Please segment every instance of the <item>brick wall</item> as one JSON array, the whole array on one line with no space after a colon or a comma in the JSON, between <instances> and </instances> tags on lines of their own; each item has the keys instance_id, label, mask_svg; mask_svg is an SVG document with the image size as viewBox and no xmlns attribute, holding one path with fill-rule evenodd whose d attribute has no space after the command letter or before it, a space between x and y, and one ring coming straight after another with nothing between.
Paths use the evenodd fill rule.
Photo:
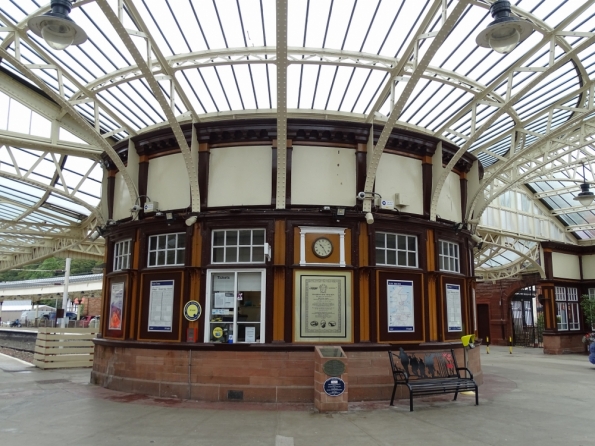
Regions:
<instances>
[{"instance_id":1,"label":"brick wall","mask_svg":"<svg viewBox=\"0 0 595 446\"><path fill-rule=\"evenodd\" d=\"M102 300L101 297L97 297L89 298L86 297L81 300L84 306L82 311L81 316L89 315L93 316L102 314L101 313Z\"/></svg>"},{"instance_id":2,"label":"brick wall","mask_svg":"<svg viewBox=\"0 0 595 446\"><path fill-rule=\"evenodd\" d=\"M510 318L510 299L517 291L528 286L536 285L539 279L539 275L528 275L518 279L505 279L494 282L481 282L476 284L476 305L485 304L489 305L490 321L489 331L491 344L500 345L508 345L508 339L512 334L512 322ZM477 324L481 324L480 319Z\"/></svg>"}]
</instances>

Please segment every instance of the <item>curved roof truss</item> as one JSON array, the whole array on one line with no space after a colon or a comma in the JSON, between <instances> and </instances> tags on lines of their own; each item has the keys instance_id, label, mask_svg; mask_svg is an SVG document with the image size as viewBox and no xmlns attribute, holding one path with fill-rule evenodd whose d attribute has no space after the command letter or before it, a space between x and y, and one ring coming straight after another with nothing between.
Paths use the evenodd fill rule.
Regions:
<instances>
[{"instance_id":1,"label":"curved roof truss","mask_svg":"<svg viewBox=\"0 0 595 446\"><path fill-rule=\"evenodd\" d=\"M493 0L428 0L424 2L391 2L387 0L306 1L286 0L238 0L225 6L222 0L205 1L198 13L191 2L120 0L82 0L74 2L72 16L89 30L90 43L58 53L28 31L27 19L49 11L49 1L40 7L32 0L8 0L0 6L0 91L48 121L46 134L36 134L0 124L0 181L10 182L10 192L0 196L0 256L11 246L16 250L11 265L48 254L46 240L36 240L44 230L56 242L50 250L78 249L80 253L102 250L96 242L84 248L90 230L105 220L99 205L101 175L100 154L107 154L121 173L133 203L139 197L127 169L111 147L115 142L161 127L171 127L184 157L191 186L192 211L199 211L198 178L192 160L195 136L189 146L180 128L182 123L251 116L277 117L279 162L284 163L287 117L325 117L385 125L379 140L370 150L365 190L371 193L387 139L394 127L412 129L458 145L458 152L441 171L432 191L431 219L436 219L437 204L449 172L467 151L473 152L484 165L485 176L470 198L465 219L479 219L491 202L507 191L525 185L581 243L595 236L595 210L571 204L581 181L594 181L595 89L595 57L590 49L595 41L595 0L585 0L555 4L533 0L513 0L513 13L532 23L537 31L508 56L477 48L474 35L491 20L487 11ZM477 258L479 271L489 267L497 277L506 277L534 264L535 252L510 247L494 235ZM285 177L283 168L277 170L278 208L284 208ZM505 247L518 258L507 266L498 266L494 260ZM371 208L371 200L364 200L364 212ZM191 43L185 36L197 36Z\"/></svg>"}]
</instances>

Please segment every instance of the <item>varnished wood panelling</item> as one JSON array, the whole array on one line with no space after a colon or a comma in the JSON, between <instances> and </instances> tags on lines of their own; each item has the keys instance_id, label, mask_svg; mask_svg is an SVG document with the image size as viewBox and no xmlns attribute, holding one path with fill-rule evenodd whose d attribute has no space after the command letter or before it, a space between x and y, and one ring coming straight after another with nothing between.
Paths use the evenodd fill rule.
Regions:
<instances>
[{"instance_id":1,"label":"varnished wood panelling","mask_svg":"<svg viewBox=\"0 0 595 446\"><path fill-rule=\"evenodd\" d=\"M134 339L136 331L137 318L135 317L138 313L139 287L139 269L141 262L141 249L140 230L136 230L133 246L132 273L133 274L130 298L130 303L131 313L128 335L129 339Z\"/></svg>"},{"instance_id":2,"label":"varnished wood panelling","mask_svg":"<svg viewBox=\"0 0 595 446\"><path fill-rule=\"evenodd\" d=\"M370 272L369 265L369 258L368 254L369 246L368 225L365 223L360 223L358 242L359 256L359 293L360 305L359 309L360 331L360 342L365 342L370 341L370 283L369 276Z\"/></svg>"},{"instance_id":3,"label":"varnished wood panelling","mask_svg":"<svg viewBox=\"0 0 595 446\"><path fill-rule=\"evenodd\" d=\"M305 236L305 259L307 263L332 264L339 264L340 260L340 235L336 234L325 234L307 233ZM322 259L315 255L312 248L314 241L321 237L328 238L333 244L333 252L329 257ZM294 227L294 264L299 264L300 260L300 250L301 236L299 227ZM346 228L344 237L345 241L345 261L347 265L351 265L351 230Z\"/></svg>"},{"instance_id":4,"label":"varnished wood panelling","mask_svg":"<svg viewBox=\"0 0 595 446\"><path fill-rule=\"evenodd\" d=\"M285 280L285 268L276 267L274 270L274 293L273 297L274 301L273 304L274 308L273 329L273 341L284 341L285 335L285 302L286 298L285 293L286 293L285 289L286 285Z\"/></svg>"},{"instance_id":5,"label":"varnished wood panelling","mask_svg":"<svg viewBox=\"0 0 595 446\"><path fill-rule=\"evenodd\" d=\"M285 293L285 283L286 235L286 224L285 220L275 220L275 231L273 249L273 262L275 266L274 270L273 300L273 309L274 313L273 322L273 341L283 341L285 334L285 302L286 298Z\"/></svg>"}]
</instances>

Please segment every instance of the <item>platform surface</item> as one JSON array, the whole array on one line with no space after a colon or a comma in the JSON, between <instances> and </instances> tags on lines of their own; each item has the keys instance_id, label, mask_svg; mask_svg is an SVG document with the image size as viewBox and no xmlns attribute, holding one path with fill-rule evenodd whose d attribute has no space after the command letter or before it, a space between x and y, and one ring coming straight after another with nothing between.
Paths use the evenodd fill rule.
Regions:
<instances>
[{"instance_id":1,"label":"platform surface","mask_svg":"<svg viewBox=\"0 0 595 446\"><path fill-rule=\"evenodd\" d=\"M56 370L41 370L0 354L0 444L59 446L74 445L227 445L269 445L274 446L309 445L340 445L344 446L412 444L421 445L592 445L594 441L595 366L589 363L586 355L545 356L540 349L515 348L511 356L507 347L490 347L490 355L483 345L481 357L485 380L479 391L479 406L475 406L473 395L463 395L454 403L451 395L416 399L413 412L409 412L408 401L400 400L391 408L388 401L369 403L350 403L348 413L318 414L312 405L292 405L237 403L206 403L139 396L108 390L89 384L90 369Z\"/></svg>"}]
</instances>

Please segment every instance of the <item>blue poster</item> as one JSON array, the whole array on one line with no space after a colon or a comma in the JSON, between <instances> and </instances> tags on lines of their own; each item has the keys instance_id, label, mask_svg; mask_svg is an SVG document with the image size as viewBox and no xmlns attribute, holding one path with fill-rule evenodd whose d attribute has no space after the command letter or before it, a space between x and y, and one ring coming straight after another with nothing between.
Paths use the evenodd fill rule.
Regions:
<instances>
[{"instance_id":1,"label":"blue poster","mask_svg":"<svg viewBox=\"0 0 595 446\"><path fill-rule=\"evenodd\" d=\"M387 302L388 324L388 332L414 332L414 310L413 287L413 281L401 280L387 280Z\"/></svg>"}]
</instances>

